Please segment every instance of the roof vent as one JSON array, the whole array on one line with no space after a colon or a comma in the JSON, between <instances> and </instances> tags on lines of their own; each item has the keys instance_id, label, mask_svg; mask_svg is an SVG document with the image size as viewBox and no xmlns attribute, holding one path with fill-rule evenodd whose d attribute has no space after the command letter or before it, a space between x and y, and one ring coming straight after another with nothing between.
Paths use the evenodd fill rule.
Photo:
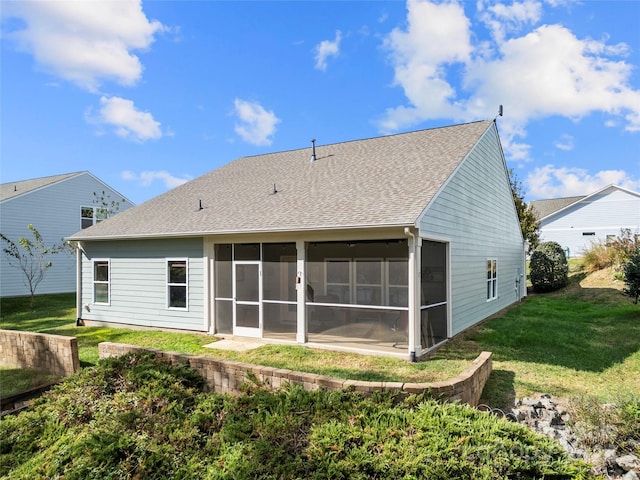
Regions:
<instances>
[{"instance_id":1,"label":"roof vent","mask_svg":"<svg viewBox=\"0 0 640 480\"><path fill-rule=\"evenodd\" d=\"M310 162L312 162L316 161L316 155L315 144L316 140L315 138L311 140L312 144L312 154L310 160Z\"/></svg>"}]
</instances>

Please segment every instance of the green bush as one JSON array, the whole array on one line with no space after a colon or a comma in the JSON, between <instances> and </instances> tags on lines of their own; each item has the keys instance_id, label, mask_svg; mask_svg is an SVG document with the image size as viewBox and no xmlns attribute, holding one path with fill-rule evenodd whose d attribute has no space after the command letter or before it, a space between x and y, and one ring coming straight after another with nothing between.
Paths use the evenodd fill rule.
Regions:
<instances>
[{"instance_id":1,"label":"green bush","mask_svg":"<svg viewBox=\"0 0 640 480\"><path fill-rule=\"evenodd\" d=\"M534 251L531 256L530 267L530 278L534 291L541 293L554 291L567 285L568 281L568 263L563 249L557 242L542 242Z\"/></svg>"},{"instance_id":2,"label":"green bush","mask_svg":"<svg viewBox=\"0 0 640 480\"><path fill-rule=\"evenodd\" d=\"M306 391L298 386L274 393L255 387L250 394L231 396L202 391L202 378L186 366L170 366L150 354L136 354L106 361L78 373L43 396L30 411L5 417L0 423L0 477L7 480L41 478L90 479L292 479L296 478L405 479L431 478L460 479L552 478L559 479L591 478L588 465L570 459L559 444L524 427L459 404L440 404L423 396L406 396L390 393L363 395L349 391Z\"/></svg>"},{"instance_id":3,"label":"green bush","mask_svg":"<svg viewBox=\"0 0 640 480\"><path fill-rule=\"evenodd\" d=\"M624 280L626 286L623 291L634 299L634 303L638 304L638 299L640 296L640 244L635 248L635 252L631 254L627 262L625 263L623 268Z\"/></svg>"}]
</instances>

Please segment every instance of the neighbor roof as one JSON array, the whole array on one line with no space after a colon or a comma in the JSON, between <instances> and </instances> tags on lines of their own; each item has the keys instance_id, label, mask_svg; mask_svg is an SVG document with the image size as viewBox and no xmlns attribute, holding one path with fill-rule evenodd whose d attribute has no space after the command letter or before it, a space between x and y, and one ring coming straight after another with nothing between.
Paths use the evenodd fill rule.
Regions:
<instances>
[{"instance_id":1,"label":"neighbor roof","mask_svg":"<svg viewBox=\"0 0 640 480\"><path fill-rule=\"evenodd\" d=\"M628 194L640 197L640 193L612 184L610 184L597 191L585 196L568 197L555 199L541 200L532 201L531 205L538 220L546 219L548 217L568 208L573 205L582 202L587 202L593 197L599 195L608 190L619 190Z\"/></svg>"},{"instance_id":2,"label":"neighbor roof","mask_svg":"<svg viewBox=\"0 0 640 480\"><path fill-rule=\"evenodd\" d=\"M531 201L531 205L535 215L538 220L546 217L575 203L580 201L586 197L584 196L575 196L573 197L569 197Z\"/></svg>"},{"instance_id":3,"label":"neighbor roof","mask_svg":"<svg viewBox=\"0 0 640 480\"><path fill-rule=\"evenodd\" d=\"M39 189L81 174L86 173L87 172L73 172L75 173L70 173L44 177L0 184L0 202L38 189Z\"/></svg>"},{"instance_id":4,"label":"neighbor roof","mask_svg":"<svg viewBox=\"0 0 640 480\"><path fill-rule=\"evenodd\" d=\"M140 205L73 235L71 240L173 236L260 232L413 225L427 205L494 121L488 120L478 122L321 146L316 146L316 161L311 161L311 146L301 149L240 158Z\"/></svg>"}]
</instances>

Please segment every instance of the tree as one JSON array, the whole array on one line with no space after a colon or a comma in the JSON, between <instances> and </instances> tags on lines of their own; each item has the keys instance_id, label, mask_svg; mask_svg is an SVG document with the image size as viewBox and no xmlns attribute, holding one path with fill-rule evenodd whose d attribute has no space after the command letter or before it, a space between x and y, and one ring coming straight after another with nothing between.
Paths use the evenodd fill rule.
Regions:
<instances>
[{"instance_id":1,"label":"tree","mask_svg":"<svg viewBox=\"0 0 640 480\"><path fill-rule=\"evenodd\" d=\"M530 254L538 246L540 238L539 229L539 224L534 213L532 206L524 201L524 190L522 184L518 179L513 169L509 169L509 179L513 197L522 232L524 239L528 241Z\"/></svg>"},{"instance_id":2,"label":"tree","mask_svg":"<svg viewBox=\"0 0 640 480\"><path fill-rule=\"evenodd\" d=\"M38 286L43 279L48 269L52 266L52 262L48 259L51 255L56 254L64 248L63 244L46 247L43 238L36 228L31 223L27 226L33 236L33 240L23 237L19 238L17 244L0 232L0 238L5 245L2 251L7 257L9 265L22 271L24 275L23 283L29 289L31 297L31 306L33 307L35 293Z\"/></svg>"},{"instance_id":3,"label":"tree","mask_svg":"<svg viewBox=\"0 0 640 480\"><path fill-rule=\"evenodd\" d=\"M532 285L535 291L541 293L554 291L567 285L568 281L568 263L563 249L558 243L550 241L539 244L533 252L531 256L530 267L530 277Z\"/></svg>"},{"instance_id":4,"label":"tree","mask_svg":"<svg viewBox=\"0 0 640 480\"><path fill-rule=\"evenodd\" d=\"M624 264L623 270L624 276L624 280L626 287L623 291L626 294L630 296L634 299L634 303L637 304L640 296L640 243L636 247L634 252L630 255L628 260Z\"/></svg>"},{"instance_id":5,"label":"tree","mask_svg":"<svg viewBox=\"0 0 640 480\"><path fill-rule=\"evenodd\" d=\"M103 220L112 216L116 214L119 210L121 202L126 202L123 198L120 201L112 200L109 194L107 194L104 190L100 193L93 192L94 199L93 203L97 205L96 218L99 221Z\"/></svg>"}]
</instances>

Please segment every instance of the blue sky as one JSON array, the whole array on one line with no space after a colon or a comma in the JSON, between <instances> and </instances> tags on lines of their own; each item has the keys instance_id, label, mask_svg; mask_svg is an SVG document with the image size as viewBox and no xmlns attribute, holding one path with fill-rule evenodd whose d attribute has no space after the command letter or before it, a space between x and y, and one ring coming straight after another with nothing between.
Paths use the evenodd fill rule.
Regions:
<instances>
[{"instance_id":1,"label":"blue sky","mask_svg":"<svg viewBox=\"0 0 640 480\"><path fill-rule=\"evenodd\" d=\"M2 0L0 175L1 183L86 169L137 204L242 156L309 147L312 137L320 145L496 117L500 103L505 115L497 120L507 162L524 186L527 200L589 194L611 183L640 192L640 1L530 0L509 2L353 1L151 1L17 2Z\"/></svg>"}]
</instances>

